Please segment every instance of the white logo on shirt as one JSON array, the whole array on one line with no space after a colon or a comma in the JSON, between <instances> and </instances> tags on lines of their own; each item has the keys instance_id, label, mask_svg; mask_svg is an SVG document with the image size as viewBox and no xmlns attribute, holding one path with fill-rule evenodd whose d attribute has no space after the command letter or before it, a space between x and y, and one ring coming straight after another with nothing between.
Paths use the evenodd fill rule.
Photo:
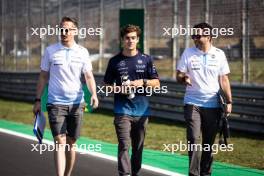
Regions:
<instances>
[{"instance_id":1,"label":"white logo on shirt","mask_svg":"<svg viewBox=\"0 0 264 176\"><path fill-rule=\"evenodd\" d=\"M124 67L126 65L125 61L120 61L119 66Z\"/></svg>"}]
</instances>

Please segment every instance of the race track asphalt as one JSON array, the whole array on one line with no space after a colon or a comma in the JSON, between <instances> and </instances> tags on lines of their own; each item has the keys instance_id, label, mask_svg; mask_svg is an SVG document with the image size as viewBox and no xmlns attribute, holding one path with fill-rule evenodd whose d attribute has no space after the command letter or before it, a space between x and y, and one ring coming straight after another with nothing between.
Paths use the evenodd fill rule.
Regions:
<instances>
[{"instance_id":1,"label":"race track asphalt","mask_svg":"<svg viewBox=\"0 0 264 176\"><path fill-rule=\"evenodd\" d=\"M55 170L53 158L53 152L49 152L47 151L40 155L40 153L35 151L31 151L33 148L31 144L37 144L36 142L28 139L22 138L8 134L0 132L0 175L3 176L55 176ZM117 162L93 156L87 154L83 154L77 153L76 163L73 171L72 176L117 176ZM162 174L149 171L149 170L142 169L140 175L141 176L162 176Z\"/></svg>"}]
</instances>

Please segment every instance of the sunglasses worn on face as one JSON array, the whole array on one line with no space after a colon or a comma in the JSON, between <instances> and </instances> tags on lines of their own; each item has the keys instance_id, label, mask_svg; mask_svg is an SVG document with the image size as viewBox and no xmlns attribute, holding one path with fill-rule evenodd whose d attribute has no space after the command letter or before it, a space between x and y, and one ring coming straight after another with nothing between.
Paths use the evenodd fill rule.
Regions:
<instances>
[{"instance_id":1,"label":"sunglasses worn on face","mask_svg":"<svg viewBox=\"0 0 264 176\"><path fill-rule=\"evenodd\" d=\"M70 31L75 31L75 28L62 28L60 29L62 34L66 34Z\"/></svg>"},{"instance_id":2,"label":"sunglasses worn on face","mask_svg":"<svg viewBox=\"0 0 264 176\"><path fill-rule=\"evenodd\" d=\"M63 28L59 29L62 31L60 31L62 34L67 33L68 33L68 29Z\"/></svg>"}]
</instances>

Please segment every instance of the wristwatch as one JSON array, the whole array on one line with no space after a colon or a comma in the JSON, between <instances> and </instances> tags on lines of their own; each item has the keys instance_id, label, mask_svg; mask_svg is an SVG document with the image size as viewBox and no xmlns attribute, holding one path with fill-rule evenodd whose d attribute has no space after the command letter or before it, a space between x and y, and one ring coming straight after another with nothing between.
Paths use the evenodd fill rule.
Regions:
<instances>
[{"instance_id":1,"label":"wristwatch","mask_svg":"<svg viewBox=\"0 0 264 176\"><path fill-rule=\"evenodd\" d=\"M146 87L147 85L147 79L143 79L143 86Z\"/></svg>"}]
</instances>

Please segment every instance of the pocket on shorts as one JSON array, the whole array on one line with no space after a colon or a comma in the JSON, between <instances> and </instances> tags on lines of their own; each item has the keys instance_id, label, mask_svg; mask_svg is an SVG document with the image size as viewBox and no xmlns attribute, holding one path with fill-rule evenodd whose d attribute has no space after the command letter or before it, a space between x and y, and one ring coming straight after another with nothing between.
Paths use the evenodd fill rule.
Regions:
<instances>
[{"instance_id":1,"label":"pocket on shorts","mask_svg":"<svg viewBox=\"0 0 264 176\"><path fill-rule=\"evenodd\" d=\"M57 105L49 104L47 105L48 115L50 122L56 123L64 120L65 116L67 115L67 111L65 107L60 105Z\"/></svg>"}]
</instances>

